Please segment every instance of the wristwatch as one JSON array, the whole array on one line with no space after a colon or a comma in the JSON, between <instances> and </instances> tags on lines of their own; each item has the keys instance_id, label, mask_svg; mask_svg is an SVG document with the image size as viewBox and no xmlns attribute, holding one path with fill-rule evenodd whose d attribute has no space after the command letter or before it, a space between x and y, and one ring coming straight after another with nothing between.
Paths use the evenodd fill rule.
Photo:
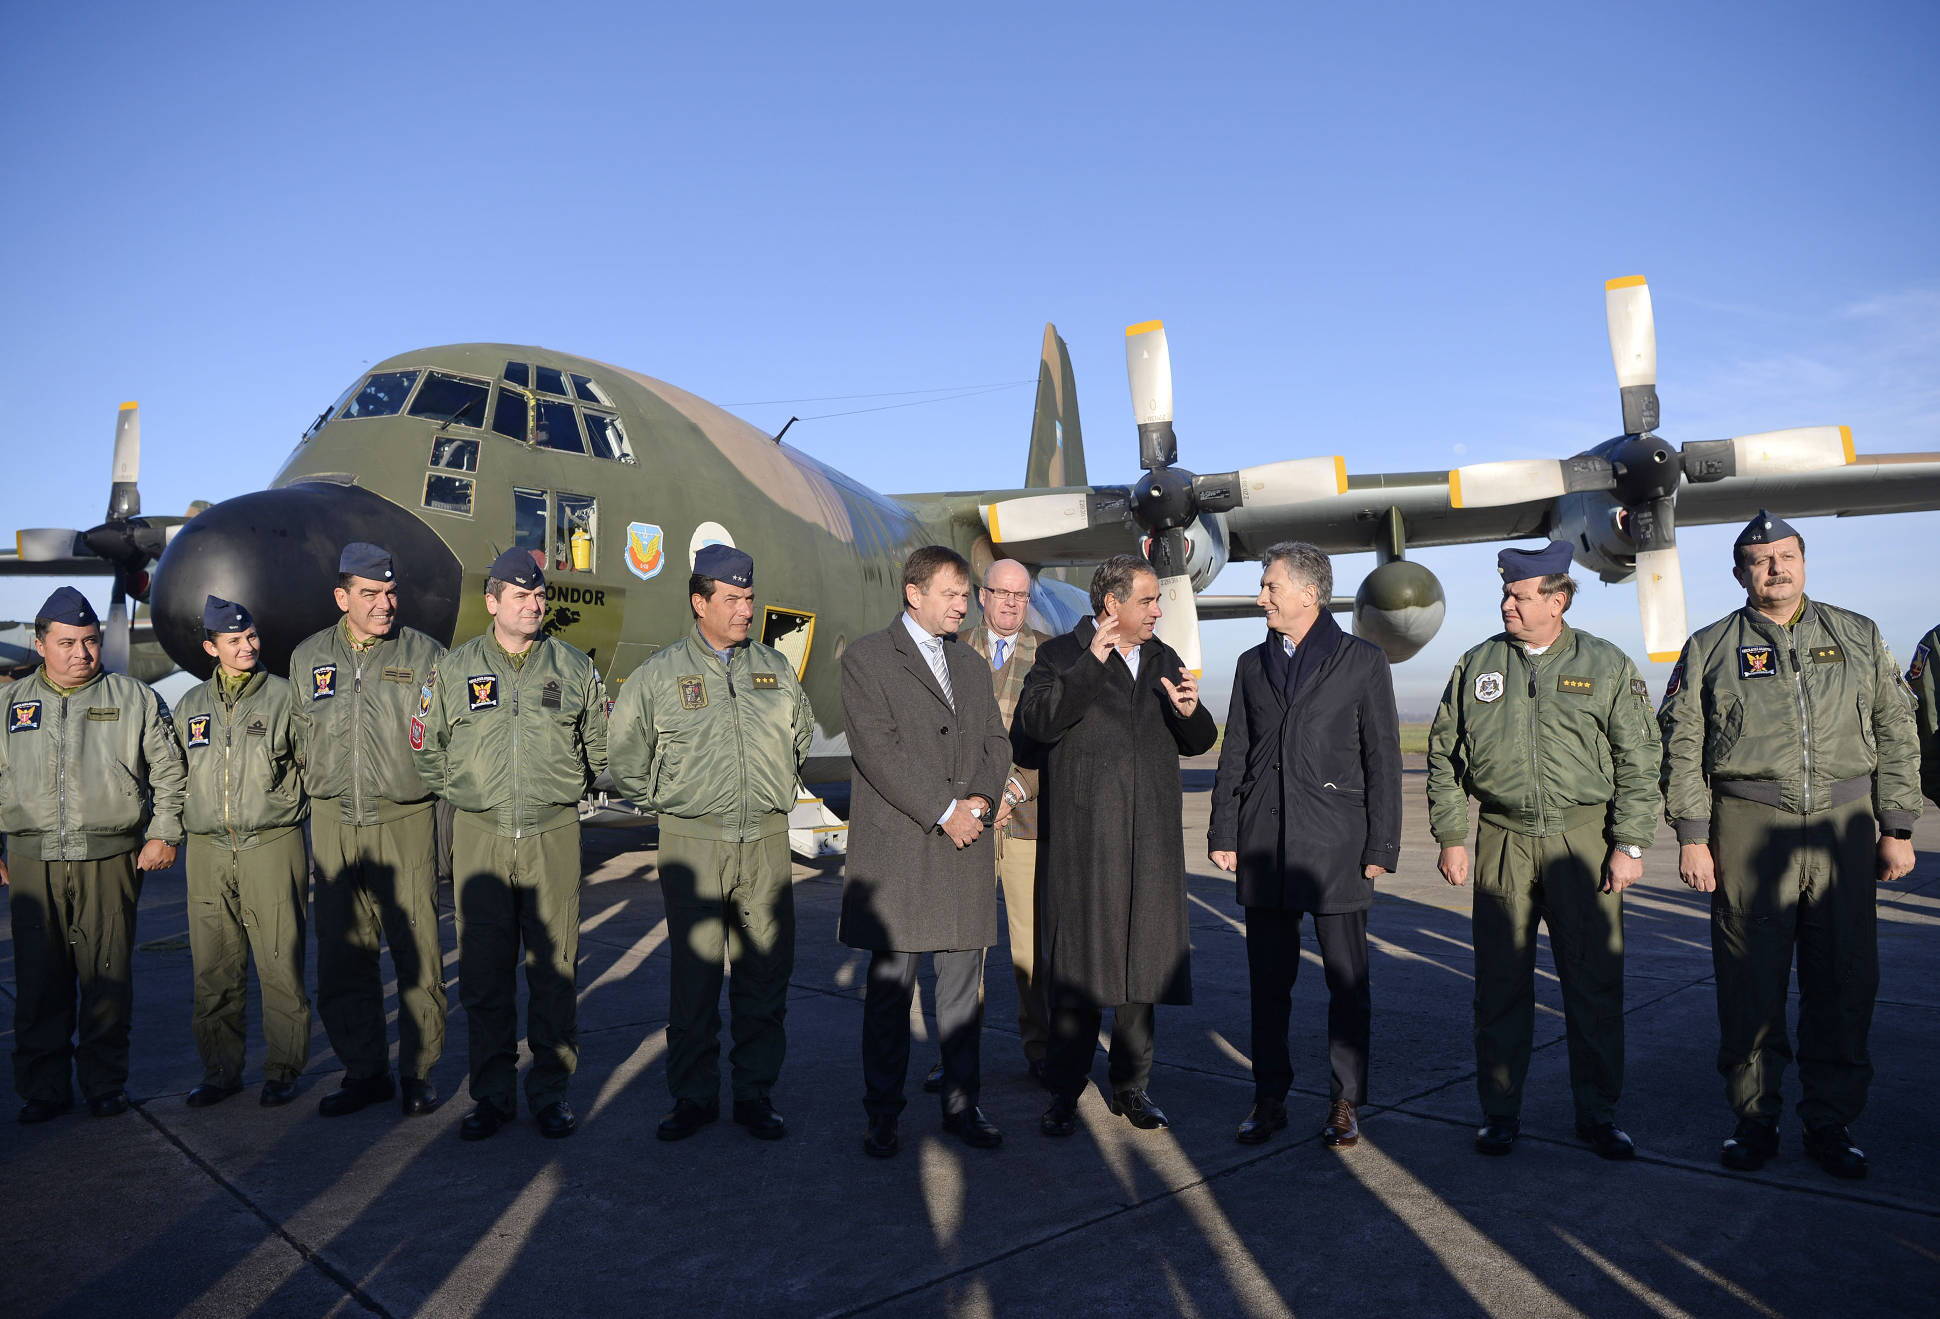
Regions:
<instances>
[{"instance_id":1,"label":"wristwatch","mask_svg":"<svg viewBox=\"0 0 1940 1319\"><path fill-rule=\"evenodd\" d=\"M1617 844L1614 849L1633 859L1641 859L1645 850L1637 845L1623 844Z\"/></svg>"}]
</instances>

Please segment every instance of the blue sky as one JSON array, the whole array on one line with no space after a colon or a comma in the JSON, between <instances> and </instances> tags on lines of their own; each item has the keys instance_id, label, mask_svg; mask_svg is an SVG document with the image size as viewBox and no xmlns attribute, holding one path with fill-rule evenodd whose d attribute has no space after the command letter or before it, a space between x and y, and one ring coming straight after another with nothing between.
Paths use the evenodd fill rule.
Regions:
<instances>
[{"instance_id":1,"label":"blue sky","mask_svg":"<svg viewBox=\"0 0 1940 1319\"><path fill-rule=\"evenodd\" d=\"M1056 321L1074 353L1093 479L1123 481L1136 473L1121 329L1154 315L1168 322L1184 464L1199 470L1338 451L1360 472L1575 451L1616 431L1619 415L1603 325L1602 280L1645 273L1656 297L1665 436L1677 440L1844 421L1864 452L1940 450L1940 260L1934 240L1940 107L1930 75L1940 10L1913 4L1224 6L474 5L92 5L15 9L0 60L3 192L0 350L13 408L0 437L10 468L39 474L6 500L11 523L87 525L101 515L116 404L143 403L146 507L169 512L264 485L304 425L369 362L424 344L493 338L537 343L628 365L723 403L1029 379L1043 321ZM1022 471L1031 391L1018 388L929 406L800 423L789 440L891 492L1014 483ZM1814 594L1880 616L1901 655L1940 607L1924 576L1940 514L1809 524ZM1396 670L1404 708L1431 700L1455 654L1494 627L1491 549L1424 551L1450 595L1450 622L1422 657ZM1725 528L1683 535L1693 625L1734 607ZM1590 584L1574 617L1641 653L1632 591ZM1253 627L1209 628L1209 668L1227 667ZM48 583L0 585L0 616L28 616ZM764 427L827 405L741 408ZM1258 569L1238 565L1214 589L1250 591ZM1336 575L1350 591L1372 559L1343 556Z\"/></svg>"}]
</instances>

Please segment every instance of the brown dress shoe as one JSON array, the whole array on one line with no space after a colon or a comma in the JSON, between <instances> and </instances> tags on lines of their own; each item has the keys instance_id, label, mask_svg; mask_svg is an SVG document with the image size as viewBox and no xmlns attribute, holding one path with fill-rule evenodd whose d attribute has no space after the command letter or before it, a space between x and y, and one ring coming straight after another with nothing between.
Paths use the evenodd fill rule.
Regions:
<instances>
[{"instance_id":1,"label":"brown dress shoe","mask_svg":"<svg viewBox=\"0 0 1940 1319\"><path fill-rule=\"evenodd\" d=\"M1331 1148L1344 1149L1357 1145L1359 1137L1356 1106L1351 1103L1337 1099L1331 1106L1328 1119L1320 1134L1323 1143Z\"/></svg>"}]
</instances>

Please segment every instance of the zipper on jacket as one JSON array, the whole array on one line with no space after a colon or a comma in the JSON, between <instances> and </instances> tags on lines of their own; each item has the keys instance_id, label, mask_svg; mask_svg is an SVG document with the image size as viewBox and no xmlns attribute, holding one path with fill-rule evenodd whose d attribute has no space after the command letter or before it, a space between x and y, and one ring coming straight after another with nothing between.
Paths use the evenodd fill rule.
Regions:
<instances>
[{"instance_id":1,"label":"zipper on jacket","mask_svg":"<svg viewBox=\"0 0 1940 1319\"><path fill-rule=\"evenodd\" d=\"M1800 716L1803 760L1803 811L1809 814L1812 806L1811 783L1811 730L1808 704L1804 686L1803 673L1797 654L1795 639L1791 629L1787 629L1788 654L1793 675Z\"/></svg>"},{"instance_id":2,"label":"zipper on jacket","mask_svg":"<svg viewBox=\"0 0 1940 1319\"><path fill-rule=\"evenodd\" d=\"M1530 703L1529 741L1531 769L1531 791L1538 837L1546 833L1546 818L1543 806L1543 779L1540 768L1540 740L1541 718L1537 657L1528 653L1525 647L1522 654L1528 669L1528 692Z\"/></svg>"},{"instance_id":3,"label":"zipper on jacket","mask_svg":"<svg viewBox=\"0 0 1940 1319\"><path fill-rule=\"evenodd\" d=\"M731 671L733 658L737 651L731 647L728 660L722 665L726 678L736 742L736 758L739 771L739 789L737 840L746 833L749 821L748 802L748 775L742 712L735 689Z\"/></svg>"},{"instance_id":4,"label":"zipper on jacket","mask_svg":"<svg viewBox=\"0 0 1940 1319\"><path fill-rule=\"evenodd\" d=\"M60 738L56 750L57 778L57 831L58 849L64 860L67 847L67 814L66 772L68 752L67 697L62 695L59 706Z\"/></svg>"},{"instance_id":5,"label":"zipper on jacket","mask_svg":"<svg viewBox=\"0 0 1940 1319\"><path fill-rule=\"evenodd\" d=\"M522 665L513 666L512 681L507 684L510 698L509 712L511 719L511 801L514 825L514 839L522 838L524 833L524 804L521 798L522 775L521 771L519 681L524 676L525 666L533 662L533 644L529 643Z\"/></svg>"},{"instance_id":6,"label":"zipper on jacket","mask_svg":"<svg viewBox=\"0 0 1940 1319\"><path fill-rule=\"evenodd\" d=\"M229 836L232 849L239 848L239 839L236 833L231 802L233 753L233 734L236 705L228 702L221 689L221 679L219 670L216 678L218 702L225 708L224 724L222 790L221 795L223 825Z\"/></svg>"},{"instance_id":7,"label":"zipper on jacket","mask_svg":"<svg viewBox=\"0 0 1940 1319\"><path fill-rule=\"evenodd\" d=\"M353 825L362 825L366 822L363 801L363 781L361 761L361 746L363 735L363 702L362 678L364 651L357 648L353 641L350 647L353 671L350 736L352 756L352 781Z\"/></svg>"}]
</instances>

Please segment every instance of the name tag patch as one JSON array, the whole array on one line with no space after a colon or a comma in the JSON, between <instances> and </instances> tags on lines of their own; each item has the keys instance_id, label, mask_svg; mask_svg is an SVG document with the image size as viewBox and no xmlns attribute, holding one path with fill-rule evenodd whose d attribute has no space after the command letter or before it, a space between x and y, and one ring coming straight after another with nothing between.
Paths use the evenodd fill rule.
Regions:
<instances>
[{"instance_id":1,"label":"name tag patch","mask_svg":"<svg viewBox=\"0 0 1940 1319\"><path fill-rule=\"evenodd\" d=\"M382 680L409 686L415 680L415 671L411 668L385 667L382 671Z\"/></svg>"},{"instance_id":2,"label":"name tag patch","mask_svg":"<svg viewBox=\"0 0 1940 1319\"><path fill-rule=\"evenodd\" d=\"M8 727L9 733L38 730L41 726L43 703L37 700L12 703L9 710Z\"/></svg>"},{"instance_id":3,"label":"name tag patch","mask_svg":"<svg viewBox=\"0 0 1940 1319\"><path fill-rule=\"evenodd\" d=\"M210 735L212 718L209 714L193 715L189 718L187 727L188 731L187 746L191 748L206 747L210 745Z\"/></svg>"},{"instance_id":4,"label":"name tag patch","mask_svg":"<svg viewBox=\"0 0 1940 1319\"><path fill-rule=\"evenodd\" d=\"M1770 644L1738 647L1738 676L1742 679L1763 678L1777 675L1776 650Z\"/></svg>"},{"instance_id":5,"label":"name tag patch","mask_svg":"<svg viewBox=\"0 0 1940 1319\"><path fill-rule=\"evenodd\" d=\"M704 681L701 675L686 675L678 677L677 682L683 708L689 710L697 710L705 707L708 703Z\"/></svg>"},{"instance_id":6,"label":"name tag patch","mask_svg":"<svg viewBox=\"0 0 1940 1319\"><path fill-rule=\"evenodd\" d=\"M562 709L562 695L560 687L557 681L549 681L543 685L541 693L541 704L543 709L557 711Z\"/></svg>"},{"instance_id":7,"label":"name tag patch","mask_svg":"<svg viewBox=\"0 0 1940 1319\"><path fill-rule=\"evenodd\" d=\"M1504 691L1504 675L1500 672L1492 671L1481 674L1476 678L1473 690L1477 700L1484 703L1491 703L1500 699Z\"/></svg>"},{"instance_id":8,"label":"name tag patch","mask_svg":"<svg viewBox=\"0 0 1940 1319\"><path fill-rule=\"evenodd\" d=\"M312 701L334 697L337 665L332 663L315 666L311 670L313 686Z\"/></svg>"},{"instance_id":9,"label":"name tag patch","mask_svg":"<svg viewBox=\"0 0 1940 1319\"><path fill-rule=\"evenodd\" d=\"M489 674L468 676L467 683L469 697L468 708L472 712L499 707L499 675Z\"/></svg>"},{"instance_id":10,"label":"name tag patch","mask_svg":"<svg viewBox=\"0 0 1940 1319\"><path fill-rule=\"evenodd\" d=\"M1586 677L1562 675L1558 677L1556 689L1560 692L1578 694L1594 694L1594 680Z\"/></svg>"},{"instance_id":11,"label":"name tag patch","mask_svg":"<svg viewBox=\"0 0 1940 1319\"><path fill-rule=\"evenodd\" d=\"M1813 647L1810 652L1810 660L1815 663L1845 663L1845 658L1842 647L1836 643L1822 646Z\"/></svg>"},{"instance_id":12,"label":"name tag patch","mask_svg":"<svg viewBox=\"0 0 1940 1319\"><path fill-rule=\"evenodd\" d=\"M778 689L778 679L776 674L769 672L754 672L752 676L752 686L757 689Z\"/></svg>"},{"instance_id":13,"label":"name tag patch","mask_svg":"<svg viewBox=\"0 0 1940 1319\"><path fill-rule=\"evenodd\" d=\"M120 709L113 707L89 707L86 712L86 718L91 721L103 722L120 720Z\"/></svg>"}]
</instances>

